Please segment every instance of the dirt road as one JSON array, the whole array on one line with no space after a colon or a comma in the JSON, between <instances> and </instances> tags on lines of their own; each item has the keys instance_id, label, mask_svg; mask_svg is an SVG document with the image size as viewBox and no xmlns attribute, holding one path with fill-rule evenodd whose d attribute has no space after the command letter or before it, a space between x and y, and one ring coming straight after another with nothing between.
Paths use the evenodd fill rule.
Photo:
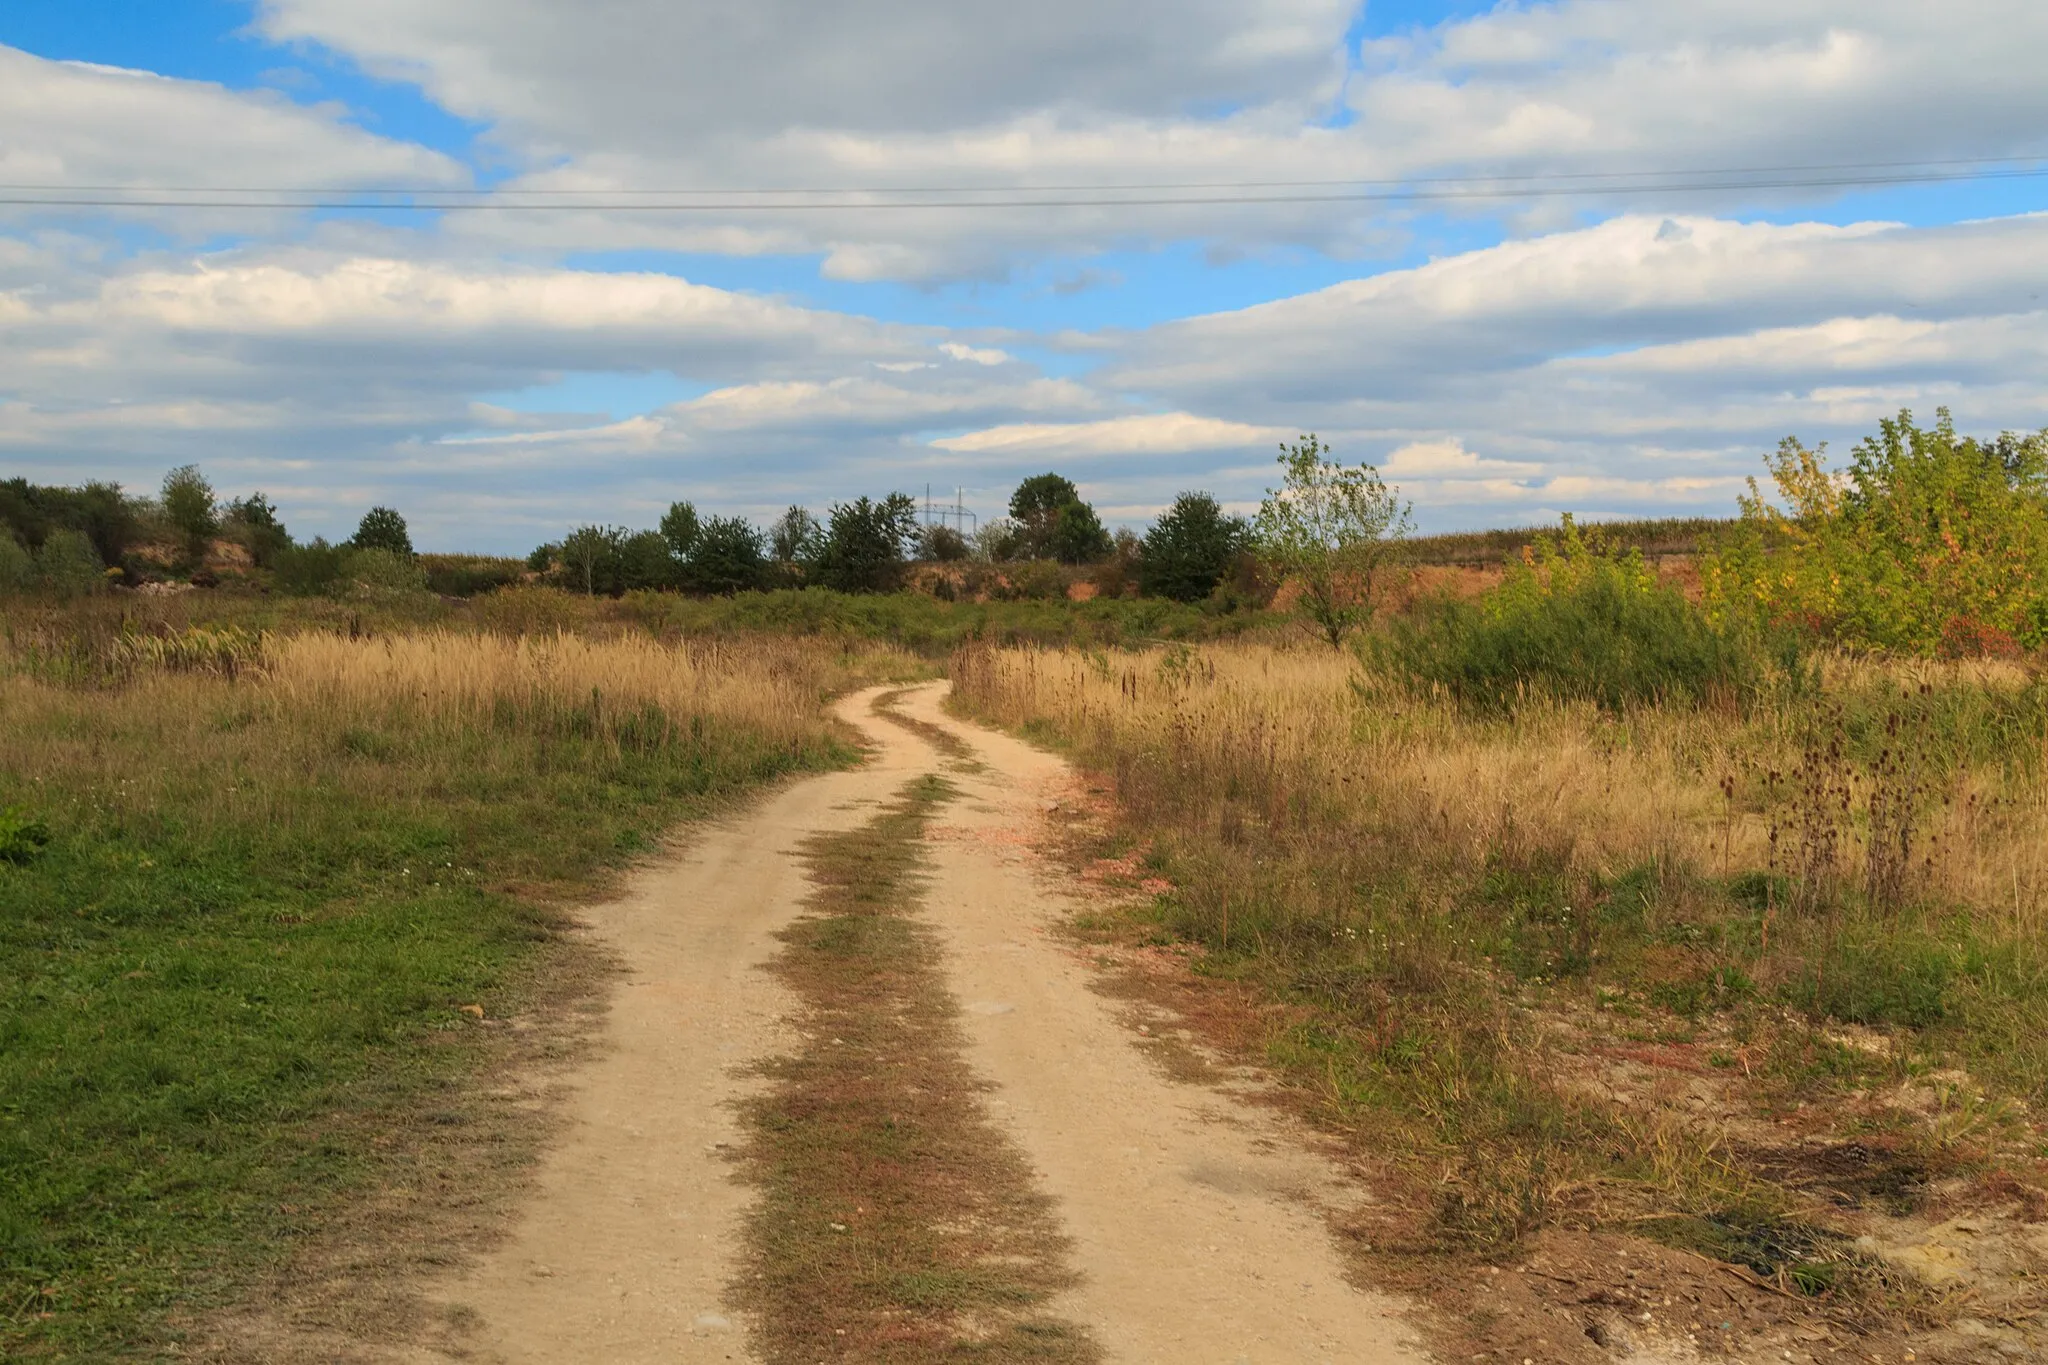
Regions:
<instances>
[{"instance_id":1,"label":"dirt road","mask_svg":"<svg viewBox=\"0 0 2048 1365\"><path fill-rule=\"evenodd\" d=\"M589 913L594 928L626 962L599 1057L577 1078L567 1124L505 1244L437 1292L460 1339L409 1351L412 1362L698 1362L751 1360L745 1327L725 1306L749 1194L730 1161L748 1067L783 1048L786 1001L763 970L808 889L794 852L807 836L857 826L915 775L943 770L960 792L931 829L925 916L943 935L948 983L961 1006L972 1068L992 1086L985 1102L1055 1201L1083 1281L1058 1308L1091 1332L1109 1360L1134 1363L1405 1362L1425 1359L1397 1304L1349 1286L1321 1210L1350 1196L1329 1166L1268 1111L1216 1088L1176 1082L1146 1054L1155 1045L1092 987L1088 961L1053 931L1076 906L1057 869L1030 851L1048 796L1071 780L1058 759L945 716L938 684L901 698L900 711L969 745L980 765L971 772L918 734L874 715L875 691L846 699L839 712L875 750L865 767L792 786L738 818L695 833L681 857L641 874L627 898Z\"/></svg>"}]
</instances>

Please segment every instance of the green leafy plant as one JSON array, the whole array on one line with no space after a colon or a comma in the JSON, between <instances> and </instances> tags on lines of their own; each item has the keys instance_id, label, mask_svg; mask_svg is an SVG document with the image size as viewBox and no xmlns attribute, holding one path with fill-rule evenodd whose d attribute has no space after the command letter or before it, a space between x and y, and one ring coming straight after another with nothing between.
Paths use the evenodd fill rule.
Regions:
<instances>
[{"instance_id":1,"label":"green leafy plant","mask_svg":"<svg viewBox=\"0 0 2048 1365\"><path fill-rule=\"evenodd\" d=\"M25 865L36 859L51 841L51 832L46 824L18 806L0 807L0 864Z\"/></svg>"},{"instance_id":2,"label":"green leafy plant","mask_svg":"<svg viewBox=\"0 0 2048 1365\"><path fill-rule=\"evenodd\" d=\"M161 490L161 501L165 517L183 538L186 553L195 562L203 558L209 542L220 528L214 489L194 464L172 469L164 478Z\"/></svg>"},{"instance_id":3,"label":"green leafy plant","mask_svg":"<svg viewBox=\"0 0 2048 1365\"><path fill-rule=\"evenodd\" d=\"M1424 605L1413 618L1396 622L1378 651L1392 673L1418 688L1440 688L1464 704L1505 710L1530 693L1588 699L1611 711L1660 702L1735 701L1753 692L1767 675L1767 659L1755 631L1719 628L1675 587L1661 582L1636 549L1623 549L1566 516L1558 535L1537 540L1500 586L1473 603L1446 598Z\"/></svg>"},{"instance_id":4,"label":"green leafy plant","mask_svg":"<svg viewBox=\"0 0 2048 1365\"><path fill-rule=\"evenodd\" d=\"M1412 525L1410 510L1370 465L1347 466L1326 458L1332 452L1310 433L1292 445L1281 444L1282 487L1270 489L1254 524L1258 551L1278 575L1298 584L1295 612L1337 649L1346 633L1374 615L1383 576Z\"/></svg>"},{"instance_id":5,"label":"green leafy plant","mask_svg":"<svg viewBox=\"0 0 2048 1365\"><path fill-rule=\"evenodd\" d=\"M1905 410L1857 446L1847 470L1830 470L1824 444L1810 449L1789 436L1766 461L1783 508L1771 503L1752 479L1738 527L1700 561L1706 602L1718 617L1792 623L1849 645L1924 655L1964 656L2014 654L2048 645L2048 431L2024 437L2009 433L1990 441L1958 436L1945 408L1932 428L1920 428Z\"/></svg>"}]
</instances>

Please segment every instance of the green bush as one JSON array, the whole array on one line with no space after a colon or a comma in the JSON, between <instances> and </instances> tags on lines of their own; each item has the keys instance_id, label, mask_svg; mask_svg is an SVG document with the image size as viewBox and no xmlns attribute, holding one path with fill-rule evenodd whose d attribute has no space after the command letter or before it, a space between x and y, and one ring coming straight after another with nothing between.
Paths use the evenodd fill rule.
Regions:
<instances>
[{"instance_id":1,"label":"green bush","mask_svg":"<svg viewBox=\"0 0 2048 1365\"><path fill-rule=\"evenodd\" d=\"M344 559L350 554L344 547L331 545L322 538L317 537L308 544L288 546L280 551L275 562L274 581L279 590L298 596L319 596L327 594L341 577Z\"/></svg>"},{"instance_id":2,"label":"green bush","mask_svg":"<svg viewBox=\"0 0 2048 1365\"><path fill-rule=\"evenodd\" d=\"M34 860L51 841L51 835L47 825L17 807L0 807L0 862L16 865L24 865Z\"/></svg>"},{"instance_id":3,"label":"green bush","mask_svg":"<svg viewBox=\"0 0 2048 1365\"><path fill-rule=\"evenodd\" d=\"M427 575L428 588L437 594L454 597L472 597L524 582L526 566L523 560L477 555L443 554L422 554L416 559Z\"/></svg>"},{"instance_id":4,"label":"green bush","mask_svg":"<svg viewBox=\"0 0 2048 1365\"><path fill-rule=\"evenodd\" d=\"M0 529L0 593L20 592L35 586L37 576L34 558L10 533Z\"/></svg>"},{"instance_id":5,"label":"green bush","mask_svg":"<svg viewBox=\"0 0 2048 1365\"><path fill-rule=\"evenodd\" d=\"M1879 434L1860 443L1846 472L1827 468L1824 445L1811 450L1789 437L1767 462L1786 511L1769 504L1752 479L1741 522L1700 565L1709 607L1721 618L1790 623L1854 646L1928 655L2008 655L2048 646L2048 433L1983 441L1957 435L1946 409L1931 429L1915 427L1910 411L1882 423Z\"/></svg>"},{"instance_id":6,"label":"green bush","mask_svg":"<svg viewBox=\"0 0 2048 1365\"><path fill-rule=\"evenodd\" d=\"M48 535L37 555L37 575L41 586L62 597L82 596L102 590L107 586L106 569L92 543L84 533L70 530L55 530Z\"/></svg>"},{"instance_id":7,"label":"green bush","mask_svg":"<svg viewBox=\"0 0 2048 1365\"><path fill-rule=\"evenodd\" d=\"M427 575L411 555L378 548L349 550L344 554L335 587L345 596L374 601L386 601L425 594L428 590Z\"/></svg>"},{"instance_id":8,"label":"green bush","mask_svg":"<svg viewBox=\"0 0 2048 1365\"><path fill-rule=\"evenodd\" d=\"M1462 703L1484 709L1506 710L1531 693L1592 701L1612 711L1661 702L1735 702L1753 693L1771 673L1758 633L1717 627L1676 588L1663 583L1646 567L1638 550L1618 550L1593 530L1582 530L1567 516L1558 537L1541 540L1500 586L1473 603L1446 598L1425 605L1410 619L1397 621L1375 648L1382 665L1414 688L1443 690Z\"/></svg>"}]
</instances>

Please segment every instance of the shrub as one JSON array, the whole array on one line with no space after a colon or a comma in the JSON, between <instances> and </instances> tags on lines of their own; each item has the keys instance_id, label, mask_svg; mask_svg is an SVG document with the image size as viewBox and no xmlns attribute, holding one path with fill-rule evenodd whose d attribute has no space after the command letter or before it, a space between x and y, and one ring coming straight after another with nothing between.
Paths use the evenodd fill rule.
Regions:
<instances>
[{"instance_id":1,"label":"shrub","mask_svg":"<svg viewBox=\"0 0 2048 1365\"><path fill-rule=\"evenodd\" d=\"M1249 529L1243 519L1225 514L1211 494L1183 491L1144 537L1139 565L1139 589L1146 596L1163 596L1179 602L1197 602L1210 596L1249 541Z\"/></svg>"},{"instance_id":2,"label":"shrub","mask_svg":"<svg viewBox=\"0 0 2048 1365\"><path fill-rule=\"evenodd\" d=\"M1797 624L1853 645L1920 654L2005 654L2048 646L2048 432L2022 438L2010 434L1988 442L1958 437L1945 408L1932 429L1919 429L1906 411L1857 446L1850 467L1839 474L1826 466L1824 445L1810 450L1789 436L1767 462L1786 511L1768 503L1753 479L1738 528L1701 561L1702 584L1717 616Z\"/></svg>"},{"instance_id":3,"label":"shrub","mask_svg":"<svg viewBox=\"0 0 2048 1365\"><path fill-rule=\"evenodd\" d=\"M278 553L274 568L274 583L279 590L299 596L316 596L328 593L340 577L346 551L341 547L331 545L322 538L317 537L306 545L287 546Z\"/></svg>"},{"instance_id":4,"label":"shrub","mask_svg":"<svg viewBox=\"0 0 2048 1365\"><path fill-rule=\"evenodd\" d=\"M42 587L61 596L81 596L99 591L107 586L106 569L92 543L83 533L70 530L55 530L48 535L36 557L37 577Z\"/></svg>"},{"instance_id":5,"label":"shrub","mask_svg":"<svg viewBox=\"0 0 2048 1365\"><path fill-rule=\"evenodd\" d=\"M377 601L387 601L425 594L428 590L427 575L413 557L388 550L372 548L348 550L343 556L338 584L348 596Z\"/></svg>"},{"instance_id":6,"label":"shrub","mask_svg":"<svg viewBox=\"0 0 2048 1365\"><path fill-rule=\"evenodd\" d=\"M472 597L524 582L525 563L517 559L475 555L434 554L417 556L418 562L426 574L429 590L445 596Z\"/></svg>"},{"instance_id":7,"label":"shrub","mask_svg":"<svg viewBox=\"0 0 2048 1365\"><path fill-rule=\"evenodd\" d=\"M16 865L24 865L34 860L51 841L51 834L46 824L19 808L11 806L0 808L0 862Z\"/></svg>"},{"instance_id":8,"label":"shrub","mask_svg":"<svg viewBox=\"0 0 2048 1365\"><path fill-rule=\"evenodd\" d=\"M19 592L33 587L38 579L33 556L9 533L0 529L0 592Z\"/></svg>"},{"instance_id":9,"label":"shrub","mask_svg":"<svg viewBox=\"0 0 2048 1365\"><path fill-rule=\"evenodd\" d=\"M1557 538L1540 540L1500 586L1475 603L1444 599L1424 605L1414 620L1396 622L1378 652L1391 671L1415 687L1440 687L1462 703L1490 709L1508 709L1527 691L1591 700L1610 710L1663 701L1735 700L1754 691L1766 676L1765 657L1755 633L1718 628L1676 588L1658 581L1637 550L1620 551L1567 517Z\"/></svg>"}]
</instances>

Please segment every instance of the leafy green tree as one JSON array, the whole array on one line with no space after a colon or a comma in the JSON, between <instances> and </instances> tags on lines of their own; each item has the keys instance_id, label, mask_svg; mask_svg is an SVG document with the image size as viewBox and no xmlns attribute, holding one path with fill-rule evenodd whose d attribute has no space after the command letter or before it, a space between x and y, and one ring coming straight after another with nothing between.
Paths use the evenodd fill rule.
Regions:
<instances>
[{"instance_id":1,"label":"leafy green tree","mask_svg":"<svg viewBox=\"0 0 2048 1365\"><path fill-rule=\"evenodd\" d=\"M355 534L349 543L352 548L382 550L405 557L413 556L414 552L405 520L395 509L379 506L373 508L363 517Z\"/></svg>"},{"instance_id":2,"label":"leafy green tree","mask_svg":"<svg viewBox=\"0 0 2048 1365\"><path fill-rule=\"evenodd\" d=\"M1347 466L1324 457L1333 453L1309 433L1294 444L1281 443L1282 487L1269 490L1253 525L1257 550L1278 575L1299 585L1295 611L1335 648L1341 648L1344 634L1374 613L1382 580L1399 549L1399 541L1413 528L1410 510L1370 464Z\"/></svg>"},{"instance_id":3,"label":"leafy green tree","mask_svg":"<svg viewBox=\"0 0 2048 1365\"><path fill-rule=\"evenodd\" d=\"M713 517L703 522L683 569L682 582L691 590L700 593L726 595L758 589L766 582L769 568L763 534L748 519L736 517Z\"/></svg>"},{"instance_id":4,"label":"leafy green tree","mask_svg":"<svg viewBox=\"0 0 2048 1365\"><path fill-rule=\"evenodd\" d=\"M1203 492L1182 492L1144 537L1138 572L1140 593L1190 603L1208 598L1229 571L1236 556L1248 546L1251 529L1242 518L1226 514L1213 496Z\"/></svg>"},{"instance_id":5,"label":"leafy green tree","mask_svg":"<svg viewBox=\"0 0 2048 1365\"><path fill-rule=\"evenodd\" d=\"M112 482L90 482L78 487L38 486L18 477L0 482L0 531L11 531L25 549L33 553L53 529L68 529L86 534L105 565L120 565L143 532L139 505Z\"/></svg>"},{"instance_id":6,"label":"leafy green tree","mask_svg":"<svg viewBox=\"0 0 2048 1365\"><path fill-rule=\"evenodd\" d=\"M225 527L242 542L259 568L273 568L279 555L292 544L291 536L278 516L276 506L259 491L227 504L224 520Z\"/></svg>"},{"instance_id":7,"label":"leafy green tree","mask_svg":"<svg viewBox=\"0 0 2048 1365\"><path fill-rule=\"evenodd\" d=\"M910 552L915 546L919 529L915 499L898 492L878 501L863 496L850 503L831 506L824 544L816 563L817 580L825 586L851 593L887 592L900 588Z\"/></svg>"},{"instance_id":8,"label":"leafy green tree","mask_svg":"<svg viewBox=\"0 0 2048 1365\"><path fill-rule=\"evenodd\" d=\"M8 531L0 528L0 593L15 593L27 590L36 585L38 576L34 556Z\"/></svg>"},{"instance_id":9,"label":"leafy green tree","mask_svg":"<svg viewBox=\"0 0 2048 1365\"><path fill-rule=\"evenodd\" d=\"M1810 449L1790 436L1766 460L1785 510L1771 504L1752 479L1739 527L1700 562L1703 594L1718 620L1734 615L1791 624L1855 645L1919 654L2007 654L2048 646L2048 432L1983 441L1958 435L1945 408L1932 428L1919 428L1907 410L1858 445L1845 472L1828 469L1824 445Z\"/></svg>"},{"instance_id":10,"label":"leafy green tree","mask_svg":"<svg viewBox=\"0 0 2048 1365\"><path fill-rule=\"evenodd\" d=\"M1093 509L1082 499L1075 484L1054 472L1026 478L1013 494L1008 512L1018 528L1019 549L1026 558L1052 558L1071 564L1090 563L1103 559L1110 553L1112 541Z\"/></svg>"},{"instance_id":11,"label":"leafy green tree","mask_svg":"<svg viewBox=\"0 0 2048 1365\"><path fill-rule=\"evenodd\" d=\"M825 542L824 531L815 517L804 507L793 505L770 526L769 537L772 556L777 563L786 566L803 566L814 562L822 551Z\"/></svg>"},{"instance_id":12,"label":"leafy green tree","mask_svg":"<svg viewBox=\"0 0 2048 1365\"><path fill-rule=\"evenodd\" d=\"M688 558L700 533L700 519L692 503L679 501L671 504L659 523L659 532L676 560L681 561Z\"/></svg>"},{"instance_id":13,"label":"leafy green tree","mask_svg":"<svg viewBox=\"0 0 2048 1365\"><path fill-rule=\"evenodd\" d=\"M619 546L619 585L624 591L674 589L680 584L682 561L673 551L673 543L664 532L644 531L626 537Z\"/></svg>"},{"instance_id":14,"label":"leafy green tree","mask_svg":"<svg viewBox=\"0 0 2048 1365\"><path fill-rule=\"evenodd\" d=\"M165 517L183 540L185 553L195 562L203 558L209 543L219 530L216 495L212 487L195 465L185 465L172 470L164 478L161 490L161 501Z\"/></svg>"},{"instance_id":15,"label":"leafy green tree","mask_svg":"<svg viewBox=\"0 0 2048 1365\"><path fill-rule=\"evenodd\" d=\"M48 534L36 556L37 577L44 588L64 597L87 595L104 589L107 585L105 567L88 537L81 532L59 528Z\"/></svg>"},{"instance_id":16,"label":"leafy green tree","mask_svg":"<svg viewBox=\"0 0 2048 1365\"><path fill-rule=\"evenodd\" d=\"M560 552L562 566L571 584L589 595L615 592L619 580L621 550L627 534L622 528L586 524L572 531L562 542Z\"/></svg>"},{"instance_id":17,"label":"leafy green tree","mask_svg":"<svg viewBox=\"0 0 2048 1365\"><path fill-rule=\"evenodd\" d=\"M965 537L952 526L939 524L925 527L920 533L919 554L925 560L940 563L952 563L966 559L971 550Z\"/></svg>"}]
</instances>

